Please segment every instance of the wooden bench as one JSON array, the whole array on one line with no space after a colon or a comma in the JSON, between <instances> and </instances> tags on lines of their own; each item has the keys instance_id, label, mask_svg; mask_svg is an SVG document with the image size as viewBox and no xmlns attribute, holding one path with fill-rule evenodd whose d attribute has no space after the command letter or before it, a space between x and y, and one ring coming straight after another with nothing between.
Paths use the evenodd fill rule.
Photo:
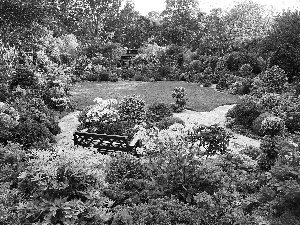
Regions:
<instances>
[{"instance_id":1,"label":"wooden bench","mask_svg":"<svg viewBox=\"0 0 300 225\"><path fill-rule=\"evenodd\" d=\"M73 134L74 140L74 145L76 145L84 147L90 147L97 148L100 153L106 154L112 152L117 152L119 151L129 153L138 156L136 149L138 146L138 141L129 144L128 141L128 136L110 135L93 133L81 132L76 132Z\"/></svg>"}]
</instances>

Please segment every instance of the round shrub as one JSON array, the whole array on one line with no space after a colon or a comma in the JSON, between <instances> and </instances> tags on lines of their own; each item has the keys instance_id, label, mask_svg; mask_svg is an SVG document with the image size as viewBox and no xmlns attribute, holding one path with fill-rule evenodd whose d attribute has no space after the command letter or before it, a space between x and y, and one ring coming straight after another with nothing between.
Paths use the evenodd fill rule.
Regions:
<instances>
[{"instance_id":1,"label":"round shrub","mask_svg":"<svg viewBox=\"0 0 300 225\"><path fill-rule=\"evenodd\" d=\"M182 124L184 126L185 124L183 120L177 117L169 116L171 117L166 117L161 120L154 125L161 130L166 129L167 129L172 125L178 123L178 124Z\"/></svg>"},{"instance_id":2,"label":"round shrub","mask_svg":"<svg viewBox=\"0 0 300 225\"><path fill-rule=\"evenodd\" d=\"M282 133L284 131L285 127L284 121L280 118L275 116L272 114L268 112L265 112L260 115L253 121L252 128L254 132L258 135L262 136L267 135L278 135Z\"/></svg>"},{"instance_id":3,"label":"round shrub","mask_svg":"<svg viewBox=\"0 0 300 225\"><path fill-rule=\"evenodd\" d=\"M234 119L235 123L242 125L247 128L251 127L253 121L260 115L262 111L258 103L258 99L254 97L246 95L241 98L241 102L232 108L227 112L226 117L229 117Z\"/></svg>"},{"instance_id":4,"label":"round shrub","mask_svg":"<svg viewBox=\"0 0 300 225\"><path fill-rule=\"evenodd\" d=\"M261 127L264 132L264 135L269 135L273 136L282 134L282 133L285 129L285 124L283 120L281 118L277 117L266 117L262 122L262 123Z\"/></svg>"},{"instance_id":5,"label":"round shrub","mask_svg":"<svg viewBox=\"0 0 300 225\"><path fill-rule=\"evenodd\" d=\"M199 60L195 60L191 61L188 67L189 71L192 71L197 73L202 72L203 72L204 68L203 67L203 63Z\"/></svg>"},{"instance_id":6,"label":"round shrub","mask_svg":"<svg viewBox=\"0 0 300 225\"><path fill-rule=\"evenodd\" d=\"M169 105L165 103L159 102L155 102L148 106L147 113L147 119L148 119L152 122L157 122L164 118L165 117L169 117L172 115L172 111Z\"/></svg>"}]
</instances>

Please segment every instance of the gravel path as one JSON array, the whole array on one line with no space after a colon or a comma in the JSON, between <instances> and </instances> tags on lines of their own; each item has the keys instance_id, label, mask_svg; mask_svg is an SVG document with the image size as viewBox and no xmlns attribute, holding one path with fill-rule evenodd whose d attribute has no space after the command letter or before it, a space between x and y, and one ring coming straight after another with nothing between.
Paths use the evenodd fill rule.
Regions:
<instances>
[{"instance_id":1,"label":"gravel path","mask_svg":"<svg viewBox=\"0 0 300 225\"><path fill-rule=\"evenodd\" d=\"M60 119L59 124L60 129L61 127L61 133L55 137L58 145L63 146L73 145L73 134L76 130L80 123L79 122L77 118L79 114L80 111L76 111L67 115Z\"/></svg>"},{"instance_id":2,"label":"gravel path","mask_svg":"<svg viewBox=\"0 0 300 225\"><path fill-rule=\"evenodd\" d=\"M225 115L228 110L235 105L225 105L217 108L212 111L208 112L198 112L187 110L181 113L175 113L174 116L178 117L184 120L187 126L191 125L196 123L206 125L210 125L217 124L223 127L226 120ZM73 132L75 132L79 124L77 117L80 111L76 111L67 115L60 120L59 125L62 132L56 136L57 144L63 146L73 145ZM233 151L237 151L247 146L251 145L255 147L260 147L260 141L249 138L239 134L233 133L233 137L230 141L229 148L233 150Z\"/></svg>"}]
</instances>

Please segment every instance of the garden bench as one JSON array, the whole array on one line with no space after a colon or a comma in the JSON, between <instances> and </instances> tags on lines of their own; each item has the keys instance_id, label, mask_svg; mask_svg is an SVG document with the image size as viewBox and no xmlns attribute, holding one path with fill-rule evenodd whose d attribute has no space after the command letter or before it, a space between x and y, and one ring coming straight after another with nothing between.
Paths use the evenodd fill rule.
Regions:
<instances>
[{"instance_id":1,"label":"garden bench","mask_svg":"<svg viewBox=\"0 0 300 225\"><path fill-rule=\"evenodd\" d=\"M84 147L90 147L97 148L99 152L105 154L113 152L117 152L119 151L129 153L133 155L138 156L136 149L137 148L139 143L137 141L130 143L128 141L128 137L126 136L113 135L101 134L94 133L80 132L76 132L73 134L74 140L74 145L76 145Z\"/></svg>"}]
</instances>

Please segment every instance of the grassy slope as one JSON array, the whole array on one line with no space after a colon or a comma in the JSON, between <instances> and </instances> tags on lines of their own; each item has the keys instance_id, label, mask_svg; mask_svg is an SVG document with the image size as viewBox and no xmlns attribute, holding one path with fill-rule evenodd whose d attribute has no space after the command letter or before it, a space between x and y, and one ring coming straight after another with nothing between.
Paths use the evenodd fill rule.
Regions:
<instances>
[{"instance_id":1,"label":"grassy slope","mask_svg":"<svg viewBox=\"0 0 300 225\"><path fill-rule=\"evenodd\" d=\"M155 102L163 102L168 103L175 102L170 95L175 87L185 87L188 99L187 104L187 108L197 111L210 111L219 106L237 103L239 98L236 96L217 92L211 88L200 87L198 84L175 81L147 82L125 81L113 83L109 82L103 82L99 83L93 82L88 82L78 83L71 89L72 98L77 104L76 108L81 109L86 106L93 104L93 98L100 97L104 99L115 98L119 99L126 95L130 95L135 94L140 96L148 104Z\"/></svg>"}]
</instances>

